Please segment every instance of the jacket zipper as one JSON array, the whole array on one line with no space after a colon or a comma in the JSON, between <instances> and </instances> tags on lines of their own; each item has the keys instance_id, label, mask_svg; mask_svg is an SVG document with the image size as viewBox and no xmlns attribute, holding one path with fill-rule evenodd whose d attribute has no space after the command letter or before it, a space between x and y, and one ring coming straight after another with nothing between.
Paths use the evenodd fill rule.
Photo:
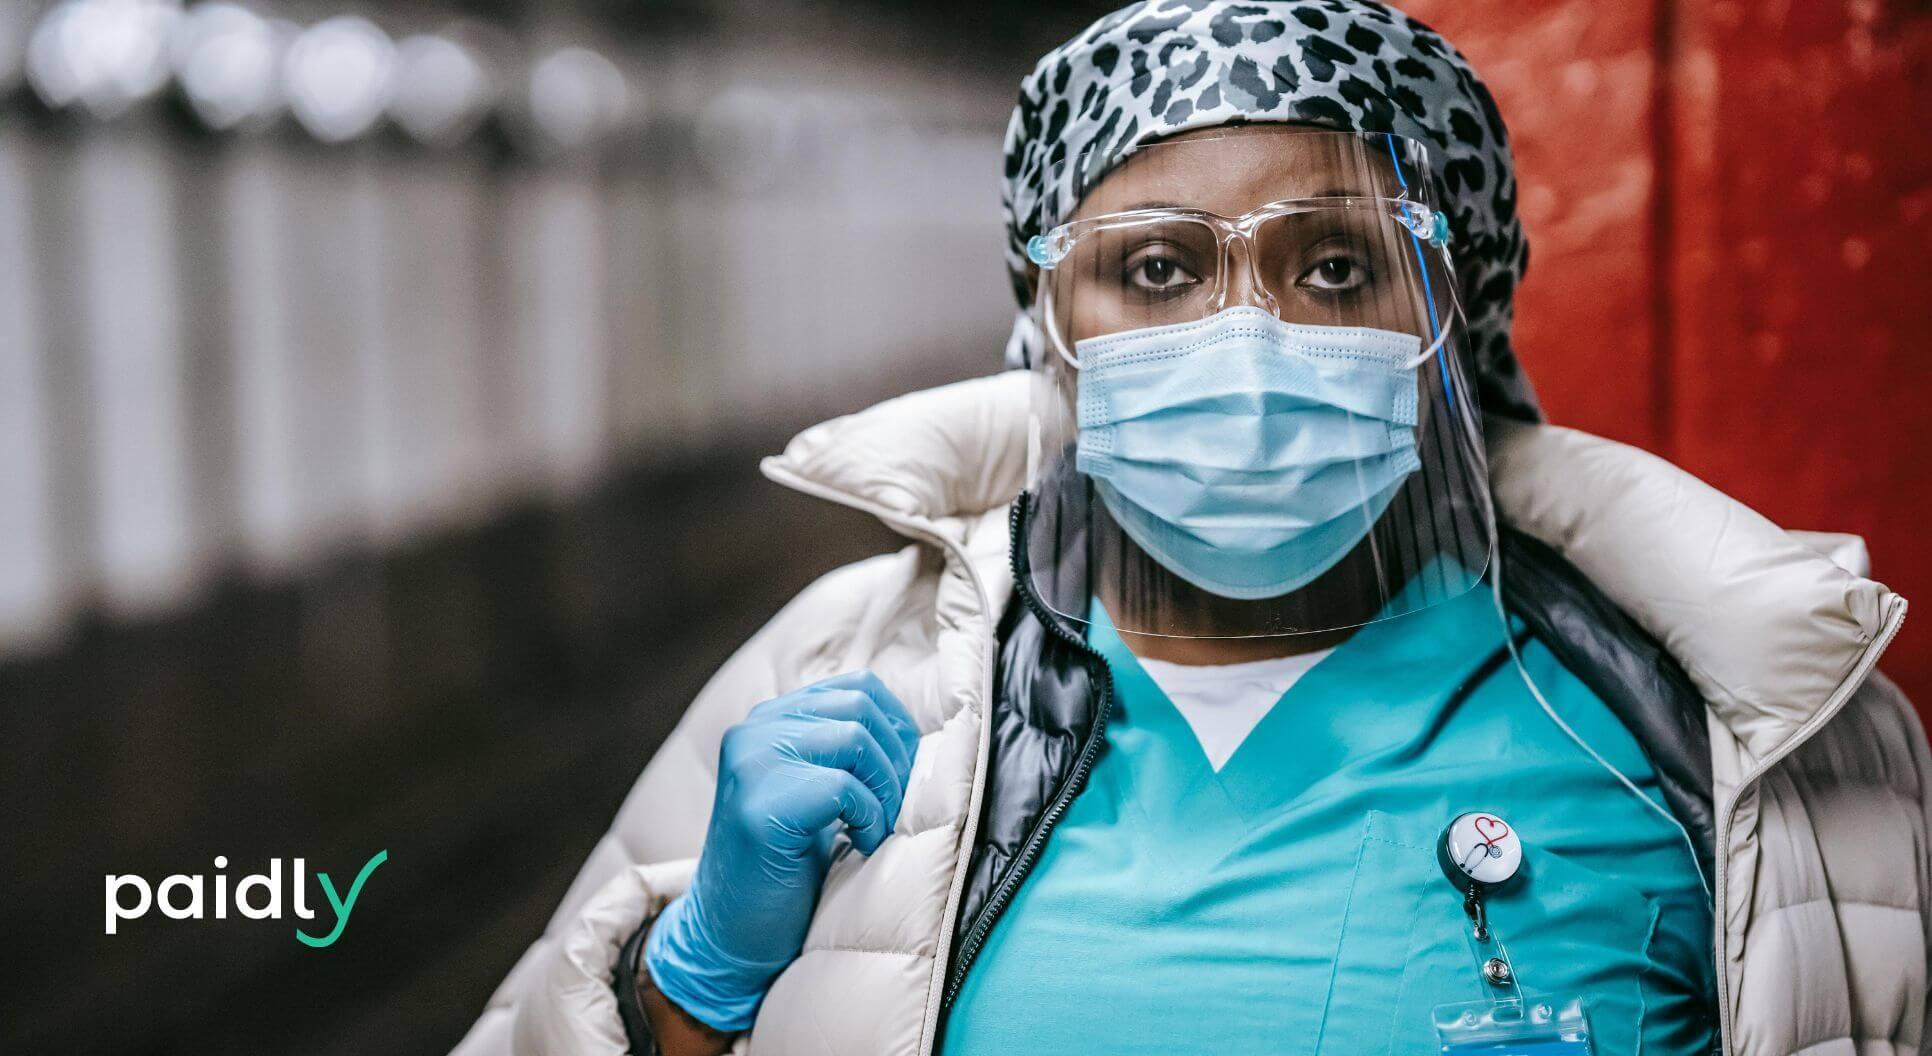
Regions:
<instances>
[{"instance_id":1,"label":"jacket zipper","mask_svg":"<svg viewBox=\"0 0 1932 1056\"><path fill-rule=\"evenodd\" d=\"M1085 662L1091 674L1098 675L1099 705L1093 724L1073 768L1023 846L1020 854L981 912L969 933L963 937L941 1008L949 1009L960 991L966 973L996 921L1030 871L1051 832L1086 781L1104 741L1104 733L1113 698L1111 674L1105 659L1060 623L1058 617L1047 611L1032 589L1021 563L1022 530L1028 497L1024 494L1013 505L1009 554L1014 574L1014 586L1036 618L1057 638L1074 650Z\"/></svg>"}]
</instances>

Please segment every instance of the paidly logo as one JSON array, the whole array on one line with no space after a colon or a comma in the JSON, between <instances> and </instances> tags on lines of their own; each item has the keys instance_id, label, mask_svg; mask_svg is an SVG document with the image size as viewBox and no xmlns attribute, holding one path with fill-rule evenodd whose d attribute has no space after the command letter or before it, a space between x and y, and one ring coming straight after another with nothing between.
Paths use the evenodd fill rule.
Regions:
<instances>
[{"instance_id":1,"label":"paidly logo","mask_svg":"<svg viewBox=\"0 0 1932 1056\"><path fill-rule=\"evenodd\" d=\"M105 880L104 933L115 936L122 921L138 919L157 907L163 916L173 919L206 919L211 899L213 919L227 919L231 906L239 916L249 919L282 919L284 906L284 859L270 859L266 872L241 876L230 889L228 873L170 875L152 885L140 875L107 874ZM295 937L312 948L330 947L341 936L366 882L388 856L382 849L366 861L342 895L329 873L318 871L313 875L334 917L332 927L319 938L298 926ZM293 858L289 870L288 903L297 919L312 920L318 915L308 900L306 859ZM212 862L218 871L228 868L227 856L216 856Z\"/></svg>"}]
</instances>

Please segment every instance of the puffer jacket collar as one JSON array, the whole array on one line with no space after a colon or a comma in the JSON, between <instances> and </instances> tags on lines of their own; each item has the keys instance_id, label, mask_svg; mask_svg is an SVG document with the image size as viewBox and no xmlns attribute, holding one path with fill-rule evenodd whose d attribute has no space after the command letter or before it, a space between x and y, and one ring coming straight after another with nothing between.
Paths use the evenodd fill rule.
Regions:
<instances>
[{"instance_id":1,"label":"puffer jacket collar","mask_svg":"<svg viewBox=\"0 0 1932 1056\"><path fill-rule=\"evenodd\" d=\"M1632 448L1559 427L1496 421L1490 427L1491 482L1500 517L1567 560L1680 663L1715 714L1756 764L1766 765L1789 752L1856 688L1903 615L1904 601L1881 584L1846 571L1760 515L1668 463ZM1025 484L1029 399L1038 374L1015 371L906 395L809 429L763 466L769 477L874 514L907 535L956 543L968 524L1013 501Z\"/></svg>"},{"instance_id":2,"label":"puffer jacket collar","mask_svg":"<svg viewBox=\"0 0 1932 1056\"><path fill-rule=\"evenodd\" d=\"M1661 459L1620 444L1559 427L1491 421L1487 441L1492 489L1500 519L1568 564L1679 665L1709 710L1713 764L1715 944L1724 1053L1733 1052L1740 1028L1800 1033L1788 1010L1753 1004L1745 1021L1739 1003L1753 903L1759 781L1846 708L1905 618L1906 602L1883 585L1847 570L1761 516ZM763 467L773 480L875 514L895 530L940 546L965 566L989 621L1006 609L1013 582L999 533L971 530L1023 489L1032 372L1014 372L914 394L809 430ZM927 1009L929 1033L937 1023L938 1002Z\"/></svg>"}]
</instances>

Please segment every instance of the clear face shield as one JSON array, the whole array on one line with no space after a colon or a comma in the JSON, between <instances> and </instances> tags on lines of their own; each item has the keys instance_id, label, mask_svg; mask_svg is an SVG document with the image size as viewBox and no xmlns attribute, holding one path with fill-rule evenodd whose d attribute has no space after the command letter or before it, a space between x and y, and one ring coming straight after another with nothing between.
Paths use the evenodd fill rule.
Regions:
<instances>
[{"instance_id":1,"label":"clear face shield","mask_svg":"<svg viewBox=\"0 0 1932 1056\"><path fill-rule=\"evenodd\" d=\"M1038 599L1061 616L1083 622L1097 599L1122 632L1180 637L1257 637L1337 630L1411 612L1457 596L1477 585L1489 561L1493 532L1478 408L1462 364L1462 334L1446 220L1430 194L1424 147L1400 137L1256 124L1187 135L1141 147L1091 189L1069 217L1049 217L1026 251L1036 270L1035 315L1045 349L1032 403L1024 570Z\"/></svg>"}]
</instances>

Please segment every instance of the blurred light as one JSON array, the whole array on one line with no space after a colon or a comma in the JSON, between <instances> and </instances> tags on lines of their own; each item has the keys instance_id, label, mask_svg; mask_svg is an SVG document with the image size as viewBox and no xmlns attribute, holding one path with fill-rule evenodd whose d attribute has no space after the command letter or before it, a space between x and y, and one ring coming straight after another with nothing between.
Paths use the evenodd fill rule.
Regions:
<instances>
[{"instance_id":1,"label":"blurred light","mask_svg":"<svg viewBox=\"0 0 1932 1056\"><path fill-rule=\"evenodd\" d=\"M394 96L390 104L390 114L406 132L421 143L440 146L451 145L470 135L486 116L498 95L494 79L480 54L457 40L441 35L415 35L404 40L397 46Z\"/></svg>"},{"instance_id":2,"label":"blurred light","mask_svg":"<svg viewBox=\"0 0 1932 1056\"><path fill-rule=\"evenodd\" d=\"M77 103L97 118L112 118L159 91L170 73L167 57L168 32L180 14L178 5L164 0L69 0L50 11L33 33L28 48L27 74L34 89L49 106L63 108Z\"/></svg>"},{"instance_id":3,"label":"blurred light","mask_svg":"<svg viewBox=\"0 0 1932 1056\"><path fill-rule=\"evenodd\" d=\"M807 98L783 95L764 89L739 86L722 92L707 103L697 116L695 144L700 165L715 185L746 194L767 191L785 182L803 160L814 129L815 108Z\"/></svg>"},{"instance_id":4,"label":"blurred light","mask_svg":"<svg viewBox=\"0 0 1932 1056\"><path fill-rule=\"evenodd\" d=\"M24 72L24 64L30 20L28 5L18 0L0 0L0 94L11 93L19 84Z\"/></svg>"},{"instance_id":5,"label":"blurred light","mask_svg":"<svg viewBox=\"0 0 1932 1056\"><path fill-rule=\"evenodd\" d=\"M302 32L290 46L285 60L283 85L291 109L304 128L323 142L340 143L368 132L382 116L392 94L396 51L388 36L372 22L357 16L340 16L323 21Z\"/></svg>"},{"instance_id":6,"label":"blurred light","mask_svg":"<svg viewBox=\"0 0 1932 1056\"><path fill-rule=\"evenodd\" d=\"M278 114L283 104L278 66L282 44L274 24L235 3L206 3L193 8L176 29L171 47L173 67L189 102L202 121L216 130L230 130L246 124L263 124Z\"/></svg>"},{"instance_id":7,"label":"blurred light","mask_svg":"<svg viewBox=\"0 0 1932 1056\"><path fill-rule=\"evenodd\" d=\"M528 96L530 115L547 148L566 151L581 149L620 126L629 108L629 88L623 75L609 60L589 49L573 46L554 51L537 62L530 73Z\"/></svg>"}]
</instances>

